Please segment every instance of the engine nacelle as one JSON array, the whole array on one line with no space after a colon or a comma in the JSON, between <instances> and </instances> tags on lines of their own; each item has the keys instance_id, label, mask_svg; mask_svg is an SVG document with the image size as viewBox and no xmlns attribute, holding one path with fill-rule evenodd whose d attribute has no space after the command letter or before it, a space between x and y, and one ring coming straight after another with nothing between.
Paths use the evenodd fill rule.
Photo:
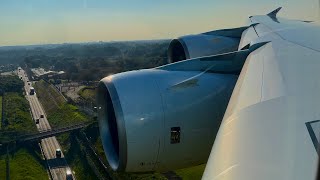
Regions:
<instances>
[{"instance_id":1,"label":"engine nacelle","mask_svg":"<svg viewBox=\"0 0 320 180\"><path fill-rule=\"evenodd\" d=\"M169 63L172 63L187 59L191 59L193 58L213 55L236 51L238 50L239 44L241 38L242 32L249 27L239 27L241 28L226 29L218 30L204 33L200 34L183 36L172 40L169 46L168 51L168 57Z\"/></svg>"},{"instance_id":2,"label":"engine nacelle","mask_svg":"<svg viewBox=\"0 0 320 180\"><path fill-rule=\"evenodd\" d=\"M132 172L161 171L177 169L205 163L207 160L230 97L238 76L229 74L224 74L204 73L193 71L169 71L158 69L149 69L147 70L132 71L109 76L101 80L98 86L98 113L100 132L105 153L109 163L113 170Z\"/></svg>"}]
</instances>

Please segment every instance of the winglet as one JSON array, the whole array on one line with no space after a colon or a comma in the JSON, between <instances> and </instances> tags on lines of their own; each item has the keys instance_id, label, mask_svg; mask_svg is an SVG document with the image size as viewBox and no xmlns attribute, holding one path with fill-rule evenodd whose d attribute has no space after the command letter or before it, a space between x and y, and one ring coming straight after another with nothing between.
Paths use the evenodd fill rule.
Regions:
<instances>
[{"instance_id":1,"label":"winglet","mask_svg":"<svg viewBox=\"0 0 320 180\"><path fill-rule=\"evenodd\" d=\"M281 7L278 8L267 14L268 16L272 17L276 17L278 12L283 8Z\"/></svg>"}]
</instances>

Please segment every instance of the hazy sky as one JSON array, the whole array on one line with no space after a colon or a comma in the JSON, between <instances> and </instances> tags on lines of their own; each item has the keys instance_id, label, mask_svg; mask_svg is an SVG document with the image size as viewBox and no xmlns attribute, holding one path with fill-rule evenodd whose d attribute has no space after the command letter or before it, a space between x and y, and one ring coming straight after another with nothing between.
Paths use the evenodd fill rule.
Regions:
<instances>
[{"instance_id":1,"label":"hazy sky","mask_svg":"<svg viewBox=\"0 0 320 180\"><path fill-rule=\"evenodd\" d=\"M33 44L74 42L104 41L123 40L158 39L171 38L185 34L198 33L214 29L232 27L243 26L249 15L264 14L280 6L285 7L279 16L308 20L317 20L319 16L318 0L0 0L0 46L10 45Z\"/></svg>"}]
</instances>

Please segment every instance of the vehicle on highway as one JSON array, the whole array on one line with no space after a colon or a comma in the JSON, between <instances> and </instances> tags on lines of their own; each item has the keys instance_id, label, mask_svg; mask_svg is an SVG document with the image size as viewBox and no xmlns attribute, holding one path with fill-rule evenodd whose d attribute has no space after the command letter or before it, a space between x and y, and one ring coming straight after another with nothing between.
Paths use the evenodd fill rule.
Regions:
<instances>
[{"instance_id":1,"label":"vehicle on highway","mask_svg":"<svg viewBox=\"0 0 320 180\"><path fill-rule=\"evenodd\" d=\"M42 114L41 113L40 118L44 118L44 115Z\"/></svg>"},{"instance_id":2,"label":"vehicle on highway","mask_svg":"<svg viewBox=\"0 0 320 180\"><path fill-rule=\"evenodd\" d=\"M30 95L34 95L35 91L33 87L30 87L29 95L30 93Z\"/></svg>"},{"instance_id":3,"label":"vehicle on highway","mask_svg":"<svg viewBox=\"0 0 320 180\"><path fill-rule=\"evenodd\" d=\"M56 156L57 158L61 158L62 152L61 154L61 149L56 149Z\"/></svg>"},{"instance_id":4,"label":"vehicle on highway","mask_svg":"<svg viewBox=\"0 0 320 180\"><path fill-rule=\"evenodd\" d=\"M73 180L73 178L72 173L70 169L67 169L66 172L66 180Z\"/></svg>"},{"instance_id":5,"label":"vehicle on highway","mask_svg":"<svg viewBox=\"0 0 320 180\"><path fill-rule=\"evenodd\" d=\"M36 119L36 124L39 124L39 119Z\"/></svg>"}]
</instances>

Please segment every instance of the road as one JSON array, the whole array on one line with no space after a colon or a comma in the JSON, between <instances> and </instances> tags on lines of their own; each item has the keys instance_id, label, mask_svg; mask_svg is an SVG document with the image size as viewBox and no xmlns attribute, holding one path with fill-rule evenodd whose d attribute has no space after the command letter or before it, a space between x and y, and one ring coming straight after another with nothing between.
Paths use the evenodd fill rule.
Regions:
<instances>
[{"instance_id":1,"label":"road","mask_svg":"<svg viewBox=\"0 0 320 180\"><path fill-rule=\"evenodd\" d=\"M62 149L59 143L56 138L57 137L50 137L41 140L40 145L41 148L44 156L45 156L47 163L52 179L57 180L64 180L67 178L66 175L67 171L72 172L70 168L67 163L65 158L63 152L62 153L61 158L57 158L56 155L56 149ZM51 128L49 123L46 117L46 115L36 95L37 94L31 95L29 94L32 83L27 81L29 81L27 76L23 69L17 72L20 78L21 76L24 83L24 88L26 93L26 97L29 102L33 118L36 126L39 132L44 131L50 130ZM36 123L36 119L39 119L39 123L37 125ZM73 172L72 174L72 178L75 179ZM43 118L39 117L43 114Z\"/></svg>"}]
</instances>

